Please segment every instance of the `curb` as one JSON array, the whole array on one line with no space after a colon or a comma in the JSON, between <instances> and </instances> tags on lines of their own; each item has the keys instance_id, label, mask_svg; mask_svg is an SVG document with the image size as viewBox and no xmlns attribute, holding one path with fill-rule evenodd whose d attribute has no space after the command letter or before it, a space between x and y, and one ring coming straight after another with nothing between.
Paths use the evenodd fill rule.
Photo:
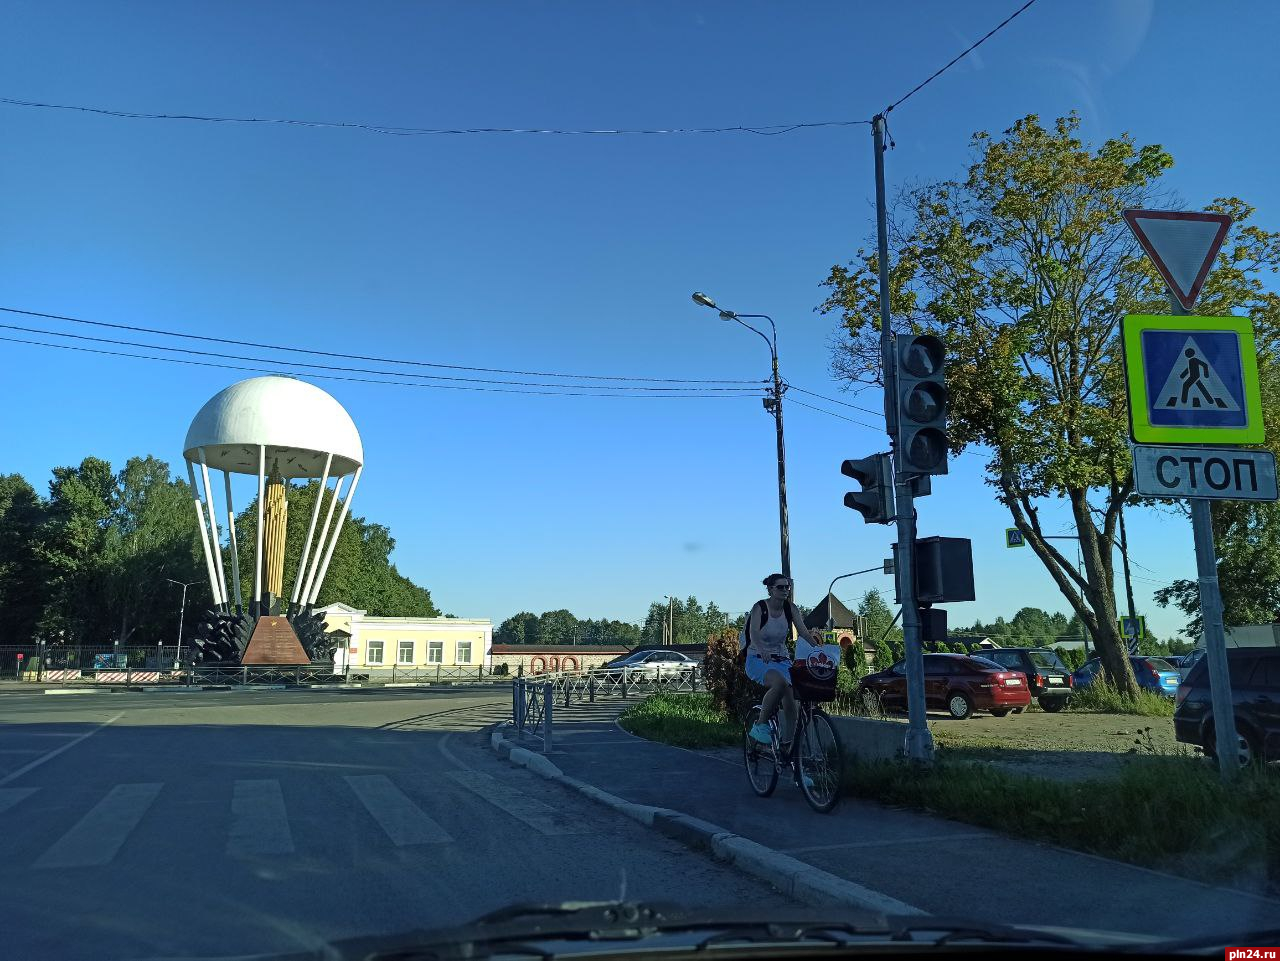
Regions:
<instances>
[{"instance_id":1,"label":"curb","mask_svg":"<svg viewBox=\"0 0 1280 961\"><path fill-rule=\"evenodd\" d=\"M499 755L549 780L562 784L655 830L662 835L728 864L747 874L765 880L784 894L809 904L835 904L890 915L925 915L921 909L820 869L729 831L710 822L674 810L631 802L566 774L545 756L513 744L502 732L512 724L507 720L494 726L489 733L490 745Z\"/></svg>"}]
</instances>

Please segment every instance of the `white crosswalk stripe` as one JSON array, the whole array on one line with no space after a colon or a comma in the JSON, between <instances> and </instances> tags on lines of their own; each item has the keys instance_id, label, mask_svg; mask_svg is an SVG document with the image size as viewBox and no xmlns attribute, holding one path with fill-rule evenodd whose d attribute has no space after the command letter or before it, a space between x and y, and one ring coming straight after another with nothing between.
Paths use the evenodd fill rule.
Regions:
<instances>
[{"instance_id":1,"label":"white crosswalk stripe","mask_svg":"<svg viewBox=\"0 0 1280 961\"><path fill-rule=\"evenodd\" d=\"M477 771L452 771L447 774L450 779L471 791L489 803L544 835L550 836L591 833L576 821L568 821L551 806L487 774Z\"/></svg>"},{"instance_id":2,"label":"white crosswalk stripe","mask_svg":"<svg viewBox=\"0 0 1280 961\"><path fill-rule=\"evenodd\" d=\"M0 812L4 812L36 792L38 788L11 788L7 789L0 789Z\"/></svg>"},{"instance_id":3,"label":"white crosswalk stripe","mask_svg":"<svg viewBox=\"0 0 1280 961\"><path fill-rule=\"evenodd\" d=\"M282 792L278 780L235 780L232 799L232 819L225 852L232 856L277 855L294 853L294 846Z\"/></svg>"},{"instance_id":4,"label":"white crosswalk stripe","mask_svg":"<svg viewBox=\"0 0 1280 961\"><path fill-rule=\"evenodd\" d=\"M104 865L110 862L145 814L164 785L158 783L118 784L75 825L46 851L35 863L36 868L60 868Z\"/></svg>"},{"instance_id":5,"label":"white crosswalk stripe","mask_svg":"<svg viewBox=\"0 0 1280 961\"><path fill-rule=\"evenodd\" d=\"M382 775L344 776L358 798L395 845L400 846L428 843L447 843L453 840L446 830L427 815L387 777Z\"/></svg>"}]
</instances>

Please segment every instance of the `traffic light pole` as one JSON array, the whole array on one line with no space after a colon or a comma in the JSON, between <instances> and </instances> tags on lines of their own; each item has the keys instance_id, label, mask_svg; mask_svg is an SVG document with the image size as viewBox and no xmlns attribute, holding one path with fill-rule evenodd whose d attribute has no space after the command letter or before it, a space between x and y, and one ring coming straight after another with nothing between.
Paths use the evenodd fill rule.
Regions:
<instances>
[{"instance_id":1,"label":"traffic light pole","mask_svg":"<svg viewBox=\"0 0 1280 961\"><path fill-rule=\"evenodd\" d=\"M792 597L795 594L791 571L789 537L789 516L786 493L784 432L783 423L782 400L783 389L780 378L775 340L772 346L772 371L774 390L773 397L774 401L773 410L776 427L777 462L781 561L781 572L792 584Z\"/></svg>"},{"instance_id":2,"label":"traffic light pole","mask_svg":"<svg viewBox=\"0 0 1280 961\"><path fill-rule=\"evenodd\" d=\"M934 746L926 721L923 663L915 579L915 515L910 475L895 473L898 544L896 573L903 618L904 648L907 683L908 729L905 746L907 758L926 763L933 758ZM884 166L886 118L880 113L872 121L876 198L882 365L885 396L886 427L892 444L896 446L898 435L897 357L891 323L888 256L887 217Z\"/></svg>"}]
</instances>

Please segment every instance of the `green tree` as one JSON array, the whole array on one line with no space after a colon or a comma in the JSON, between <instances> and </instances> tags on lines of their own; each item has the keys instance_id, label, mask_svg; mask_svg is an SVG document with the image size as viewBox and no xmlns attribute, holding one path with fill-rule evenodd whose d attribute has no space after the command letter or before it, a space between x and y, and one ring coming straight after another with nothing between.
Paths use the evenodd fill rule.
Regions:
<instances>
[{"instance_id":1,"label":"green tree","mask_svg":"<svg viewBox=\"0 0 1280 961\"><path fill-rule=\"evenodd\" d=\"M208 592L200 580L202 549L194 520L190 489L186 483L171 478L168 463L149 456L131 458L116 478L112 513L106 526L99 572L106 604L113 621L115 639L122 643L148 643L172 638L164 632L177 606L168 578L187 583L195 581L195 597Z\"/></svg>"},{"instance_id":2,"label":"green tree","mask_svg":"<svg viewBox=\"0 0 1280 961\"><path fill-rule=\"evenodd\" d=\"M574 643L580 639L580 626L578 621L572 613L565 609L543 612L539 617L537 633L538 643L547 644L567 644Z\"/></svg>"},{"instance_id":3,"label":"green tree","mask_svg":"<svg viewBox=\"0 0 1280 961\"><path fill-rule=\"evenodd\" d=\"M865 594L859 604L857 613L866 619L868 636L876 645L876 668L882 670L903 657L903 634L901 629L894 624L895 613L886 603L878 590L872 589Z\"/></svg>"},{"instance_id":4,"label":"green tree","mask_svg":"<svg viewBox=\"0 0 1280 961\"><path fill-rule=\"evenodd\" d=\"M1092 148L1077 137L1079 118L1073 113L1046 129L1034 114L1018 121L999 138L980 132L972 140L977 156L963 179L926 184L907 191L896 207L892 232L891 309L901 328L938 333L947 344L953 449L977 445L989 453L986 477L1036 555L1095 640L1107 673L1121 691L1136 696L1137 688L1116 623L1113 558L1118 512L1133 492L1123 374L1117 331L1124 314L1167 310L1163 286L1122 223L1122 209L1158 205L1157 182L1173 161L1159 145L1137 146L1127 134ZM1280 243L1247 222L1252 210L1236 199L1224 199L1211 205L1236 217L1236 227L1205 287L1200 310L1212 314L1242 307L1258 320L1274 311L1273 298L1262 290L1258 275L1280 264ZM862 251L850 266L835 266L825 282L830 292L820 311L840 313L847 334L832 356L835 373L854 381L876 380L880 362L876 256ZM1041 503L1062 499L1069 505L1083 557L1083 573L1044 536L1039 517Z\"/></svg>"},{"instance_id":5,"label":"green tree","mask_svg":"<svg viewBox=\"0 0 1280 961\"><path fill-rule=\"evenodd\" d=\"M351 514L343 525L317 600L319 606L342 602L380 616L425 617L441 616L428 590L401 575L390 559L396 543L388 528ZM316 498L320 495L318 482L288 487L283 593L286 600L292 597L302 551ZM253 594L254 564L257 524L257 501L255 497L238 516L236 524L242 598L247 605ZM322 524L334 495L332 488L326 488L321 505L318 524ZM227 578L231 578L230 547L223 550ZM315 561L313 544L312 556L308 558L308 572ZM340 502L334 512L334 524L341 507Z\"/></svg>"},{"instance_id":6,"label":"green tree","mask_svg":"<svg viewBox=\"0 0 1280 961\"><path fill-rule=\"evenodd\" d=\"M504 620L494 632L494 639L496 643L511 644L531 644L537 642L537 615L530 612L520 612Z\"/></svg>"},{"instance_id":7,"label":"green tree","mask_svg":"<svg viewBox=\"0 0 1280 961\"><path fill-rule=\"evenodd\" d=\"M20 474L0 475L0 637L7 643L27 643L32 641L49 600L49 582L39 551L38 539L46 519L46 506L34 488Z\"/></svg>"},{"instance_id":8,"label":"green tree","mask_svg":"<svg viewBox=\"0 0 1280 961\"><path fill-rule=\"evenodd\" d=\"M63 637L69 642L89 644L110 642L104 627L102 614L106 606L103 594L102 569L108 527L111 519L116 491L116 480L109 463L95 457L87 457L76 467L54 468L44 525L37 539L38 558L48 577L50 598L41 620L40 632L47 637Z\"/></svg>"}]
</instances>

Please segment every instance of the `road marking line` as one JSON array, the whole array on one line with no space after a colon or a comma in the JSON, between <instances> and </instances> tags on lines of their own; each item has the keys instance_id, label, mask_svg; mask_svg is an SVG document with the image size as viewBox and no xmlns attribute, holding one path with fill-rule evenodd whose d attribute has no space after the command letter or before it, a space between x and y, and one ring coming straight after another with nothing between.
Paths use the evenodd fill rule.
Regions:
<instances>
[{"instance_id":1,"label":"road marking line","mask_svg":"<svg viewBox=\"0 0 1280 961\"><path fill-rule=\"evenodd\" d=\"M8 789L0 790L0 812L3 812L14 806L37 791L37 788L12 788Z\"/></svg>"},{"instance_id":2,"label":"road marking line","mask_svg":"<svg viewBox=\"0 0 1280 961\"><path fill-rule=\"evenodd\" d=\"M163 785L159 783L118 784L74 826L47 850L35 863L35 868L61 868L105 865L110 862L156 798Z\"/></svg>"},{"instance_id":3,"label":"road marking line","mask_svg":"<svg viewBox=\"0 0 1280 961\"><path fill-rule=\"evenodd\" d=\"M74 746L123 716L125 712L120 712L100 724L91 730L77 736L72 740L0 779L0 785L10 782Z\"/></svg>"},{"instance_id":4,"label":"road marking line","mask_svg":"<svg viewBox=\"0 0 1280 961\"><path fill-rule=\"evenodd\" d=\"M482 772L470 770L447 772L449 778L511 816L547 836L570 835L593 833L572 820L568 820L547 804Z\"/></svg>"},{"instance_id":5,"label":"road marking line","mask_svg":"<svg viewBox=\"0 0 1280 961\"><path fill-rule=\"evenodd\" d=\"M396 846L426 843L447 843L454 840L440 825L428 816L385 775L348 775L344 778L362 803Z\"/></svg>"},{"instance_id":6,"label":"road marking line","mask_svg":"<svg viewBox=\"0 0 1280 961\"><path fill-rule=\"evenodd\" d=\"M792 855L797 854L844 850L854 848L864 848L912 843L944 843L950 841L984 840L990 838L991 834L969 833L882 839L780 849L784 853Z\"/></svg>"},{"instance_id":7,"label":"road marking line","mask_svg":"<svg viewBox=\"0 0 1280 961\"><path fill-rule=\"evenodd\" d=\"M295 851L279 781L271 779L255 780L235 780L232 801L232 821L225 852L232 856L291 854Z\"/></svg>"}]
</instances>

